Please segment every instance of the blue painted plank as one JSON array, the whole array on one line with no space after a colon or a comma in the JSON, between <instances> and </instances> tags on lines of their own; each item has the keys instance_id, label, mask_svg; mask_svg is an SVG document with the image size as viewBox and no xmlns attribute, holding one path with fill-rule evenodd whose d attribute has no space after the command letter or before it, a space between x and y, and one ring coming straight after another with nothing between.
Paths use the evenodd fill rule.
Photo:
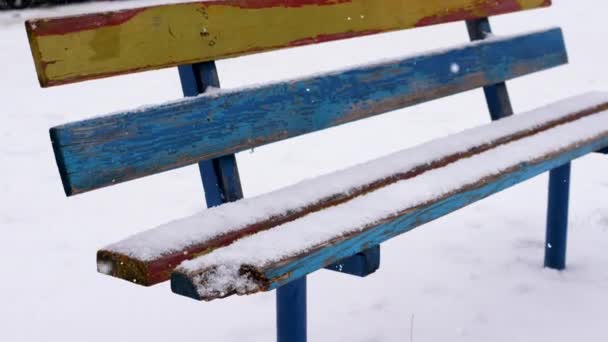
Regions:
<instances>
[{"instance_id":1,"label":"blue painted plank","mask_svg":"<svg viewBox=\"0 0 608 342\"><path fill-rule=\"evenodd\" d=\"M371 245L379 244L383 242L450 213L505 189L565 164L575 159L603 148L608 148L608 135L575 147L562 151L558 154L546 160L523 164L513 172L490 179L476 187L456 194L423 207L417 208L398 218L368 229L359 234L338 242L286 263L270 267L264 271L265 278L271 280L268 290L313 272L347 256L355 254Z\"/></svg>"},{"instance_id":2,"label":"blue painted plank","mask_svg":"<svg viewBox=\"0 0 608 342\"><path fill-rule=\"evenodd\" d=\"M608 148L606 148L604 149L599 151L599 153L608 154Z\"/></svg>"},{"instance_id":3,"label":"blue painted plank","mask_svg":"<svg viewBox=\"0 0 608 342\"><path fill-rule=\"evenodd\" d=\"M513 115L513 110L505 81L499 83L483 87L485 98L491 117L493 121ZM469 35L471 41L477 41L486 39L488 35L492 34L491 26L488 18L481 18L479 19L466 21L466 23Z\"/></svg>"},{"instance_id":4,"label":"blue painted plank","mask_svg":"<svg viewBox=\"0 0 608 342\"><path fill-rule=\"evenodd\" d=\"M51 129L51 138L66 193L71 195L210 159L349 122L520 76L566 63L567 59L561 30L555 29L501 40L486 41L466 47L354 69L296 81L280 83L215 95L202 96L195 99L73 123Z\"/></svg>"}]
</instances>

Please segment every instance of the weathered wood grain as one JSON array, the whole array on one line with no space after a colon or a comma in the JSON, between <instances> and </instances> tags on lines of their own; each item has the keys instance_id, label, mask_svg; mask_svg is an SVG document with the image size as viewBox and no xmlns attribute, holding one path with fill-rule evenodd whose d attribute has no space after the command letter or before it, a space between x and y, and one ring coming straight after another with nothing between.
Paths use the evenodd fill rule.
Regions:
<instances>
[{"instance_id":1,"label":"weathered wood grain","mask_svg":"<svg viewBox=\"0 0 608 342\"><path fill-rule=\"evenodd\" d=\"M261 87L201 96L195 99L72 123L51 129L51 138L66 194L72 195L210 159L394 110L486 85L498 83L506 80L566 63L567 59L561 30L555 29L521 36L481 42L438 53L377 64L311 78L268 85ZM456 73L453 64L459 65Z\"/></svg>"},{"instance_id":2,"label":"weathered wood grain","mask_svg":"<svg viewBox=\"0 0 608 342\"><path fill-rule=\"evenodd\" d=\"M481 141L476 145L438 159L430 158L416 166L405 170L400 170L388 176L355 186L342 192L334 192L325 197L301 206L291 208L279 214L261 221L253 222L243 228L235 230L208 240L192 241L190 245L178 250L168 246L162 256L154 260L141 260L110 250L100 250L96 258L104 273L142 285L149 286L169 279L172 269L182 262L213 251L217 249L230 244L238 239L296 220L317 211L341 204L368 193L403 180L410 179L428 171L440 168L457 161L489 150L516 140L531 136L558 126L584 117L599 112L608 110L608 102L561 117L557 117L538 126L528 127L512 133L503 135L493 140Z\"/></svg>"},{"instance_id":3,"label":"weathered wood grain","mask_svg":"<svg viewBox=\"0 0 608 342\"><path fill-rule=\"evenodd\" d=\"M551 0L289 0L220 0L214 1L167 5L52 19L27 20L26 27L40 83L44 87L127 73L219 59L281 48L310 44L421 26L471 19L551 5Z\"/></svg>"},{"instance_id":4,"label":"weathered wood grain","mask_svg":"<svg viewBox=\"0 0 608 342\"><path fill-rule=\"evenodd\" d=\"M320 245L313 247L306 252L269 263L261 268L250 265L241 265L239 273L257 284L249 293L272 290L333 263L347 256L353 255L371 246L379 244L385 241L505 189L564 164L570 161L608 146L608 130L603 133L593 137L585 138L568 146L514 166L500 173L480 179L475 183L464 186L445 195L434 199L415 207L405 208L400 212L365 227L359 232L335 238ZM212 267L190 272L177 268L172 275L171 284L173 292L199 300L211 300L224 297L236 293L227 286L228 292L214 293L212 289L207 296L202 296L197 288L206 286L204 282L216 270Z\"/></svg>"}]
</instances>

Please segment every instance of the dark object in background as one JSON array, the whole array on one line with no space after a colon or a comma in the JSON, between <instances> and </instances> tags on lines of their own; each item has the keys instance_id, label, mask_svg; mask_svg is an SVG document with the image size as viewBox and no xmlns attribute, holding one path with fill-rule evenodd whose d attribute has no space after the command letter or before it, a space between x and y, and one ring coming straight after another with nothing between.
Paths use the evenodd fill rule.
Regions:
<instances>
[{"instance_id":1,"label":"dark object in background","mask_svg":"<svg viewBox=\"0 0 608 342\"><path fill-rule=\"evenodd\" d=\"M8 8L15 9L20 9L29 7L32 3L34 1L30 0L5 0L5 2L8 7Z\"/></svg>"},{"instance_id":2,"label":"dark object in background","mask_svg":"<svg viewBox=\"0 0 608 342\"><path fill-rule=\"evenodd\" d=\"M30 7L53 5L59 5L73 3L84 2L87 0L0 0L0 10L7 9L22 9Z\"/></svg>"}]
</instances>

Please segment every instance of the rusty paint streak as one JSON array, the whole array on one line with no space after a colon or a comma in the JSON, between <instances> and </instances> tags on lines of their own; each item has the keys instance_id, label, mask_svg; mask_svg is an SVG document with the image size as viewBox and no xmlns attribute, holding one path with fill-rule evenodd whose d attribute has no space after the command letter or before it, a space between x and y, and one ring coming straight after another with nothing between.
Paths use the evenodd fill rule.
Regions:
<instances>
[{"instance_id":1,"label":"rusty paint streak","mask_svg":"<svg viewBox=\"0 0 608 342\"><path fill-rule=\"evenodd\" d=\"M148 8L138 8L113 12L89 14L85 15L47 19L27 20L25 24L28 31L37 36L61 35L74 32L97 29L101 27L114 26L123 24Z\"/></svg>"},{"instance_id":2,"label":"rusty paint streak","mask_svg":"<svg viewBox=\"0 0 608 342\"><path fill-rule=\"evenodd\" d=\"M352 2L352 0L218 0L206 2L203 4L216 5L220 5L236 7L247 9L259 9L276 7L293 8L313 5L318 6L334 5L336 4Z\"/></svg>"},{"instance_id":3,"label":"rusty paint streak","mask_svg":"<svg viewBox=\"0 0 608 342\"><path fill-rule=\"evenodd\" d=\"M350 38L358 37L386 32L386 30L365 30L363 31L353 31L334 34L324 34L313 37L297 40L291 42L285 46L276 47L274 48L294 47L313 44L338 40Z\"/></svg>"},{"instance_id":4,"label":"rusty paint streak","mask_svg":"<svg viewBox=\"0 0 608 342\"><path fill-rule=\"evenodd\" d=\"M445 23L472 19L480 17L480 13L486 16L491 16L524 10L523 9L522 5L515 0L506 0L502 1L486 0L479 4L474 8L462 8L452 11L423 18L415 25L416 27L427 26ZM541 7L546 7L551 6L551 0L545 0Z\"/></svg>"}]
</instances>

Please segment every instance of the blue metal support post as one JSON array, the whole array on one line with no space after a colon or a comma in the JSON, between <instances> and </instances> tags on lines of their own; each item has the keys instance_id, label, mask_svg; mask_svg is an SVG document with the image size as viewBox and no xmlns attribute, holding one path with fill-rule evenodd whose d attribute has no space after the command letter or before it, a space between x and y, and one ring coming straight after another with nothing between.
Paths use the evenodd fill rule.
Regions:
<instances>
[{"instance_id":1,"label":"blue metal support post","mask_svg":"<svg viewBox=\"0 0 608 342\"><path fill-rule=\"evenodd\" d=\"M325 267L326 269L361 277L365 277L373 273L380 268L380 246L376 244L376 246L360 252L355 255Z\"/></svg>"},{"instance_id":2,"label":"blue metal support post","mask_svg":"<svg viewBox=\"0 0 608 342\"><path fill-rule=\"evenodd\" d=\"M565 269L569 197L570 171L570 163L550 171L549 193L549 197L547 225L547 236L545 252L545 267L561 270ZM513 111L505 82L483 88L492 120L497 120L512 115ZM483 19L471 20L466 22L471 41L485 39L487 35L492 33L491 26L488 18L481 18Z\"/></svg>"},{"instance_id":3,"label":"blue metal support post","mask_svg":"<svg viewBox=\"0 0 608 342\"><path fill-rule=\"evenodd\" d=\"M569 192L570 185L571 163L567 163L551 171L549 182L549 188L545 253L544 265L546 267L558 270L563 270L566 266L566 254L567 242L568 220Z\"/></svg>"},{"instance_id":4,"label":"blue metal support post","mask_svg":"<svg viewBox=\"0 0 608 342\"><path fill-rule=\"evenodd\" d=\"M493 121L512 115L513 111L506 84L504 82L484 87L484 93L490 114ZM471 41L482 40L486 38L488 34L492 34L491 26L488 18L482 18L480 19L466 21L466 23L469 35Z\"/></svg>"},{"instance_id":5,"label":"blue metal support post","mask_svg":"<svg viewBox=\"0 0 608 342\"><path fill-rule=\"evenodd\" d=\"M307 337L306 314L306 276L277 289L277 342L305 342ZM235 155L229 155L198 163L203 184L207 207L219 206L223 203L240 200L243 196ZM220 85L216 67L214 62L205 62L196 64L179 66L178 69L184 96L195 96L205 92L210 87L219 88Z\"/></svg>"},{"instance_id":6,"label":"blue metal support post","mask_svg":"<svg viewBox=\"0 0 608 342\"><path fill-rule=\"evenodd\" d=\"M210 160L199 162L199 168L203 184L207 207L212 207L217 206L223 203L235 201L243 198L238 169L235 156L233 155L224 156ZM206 91L210 87L219 88L220 85L216 67L214 62L206 62L190 65L183 65L178 67L183 92L185 96L196 96Z\"/></svg>"},{"instance_id":7,"label":"blue metal support post","mask_svg":"<svg viewBox=\"0 0 608 342\"><path fill-rule=\"evenodd\" d=\"M277 321L277 342L307 342L307 290L306 277L302 277L283 286L277 289L276 299Z\"/></svg>"}]
</instances>

